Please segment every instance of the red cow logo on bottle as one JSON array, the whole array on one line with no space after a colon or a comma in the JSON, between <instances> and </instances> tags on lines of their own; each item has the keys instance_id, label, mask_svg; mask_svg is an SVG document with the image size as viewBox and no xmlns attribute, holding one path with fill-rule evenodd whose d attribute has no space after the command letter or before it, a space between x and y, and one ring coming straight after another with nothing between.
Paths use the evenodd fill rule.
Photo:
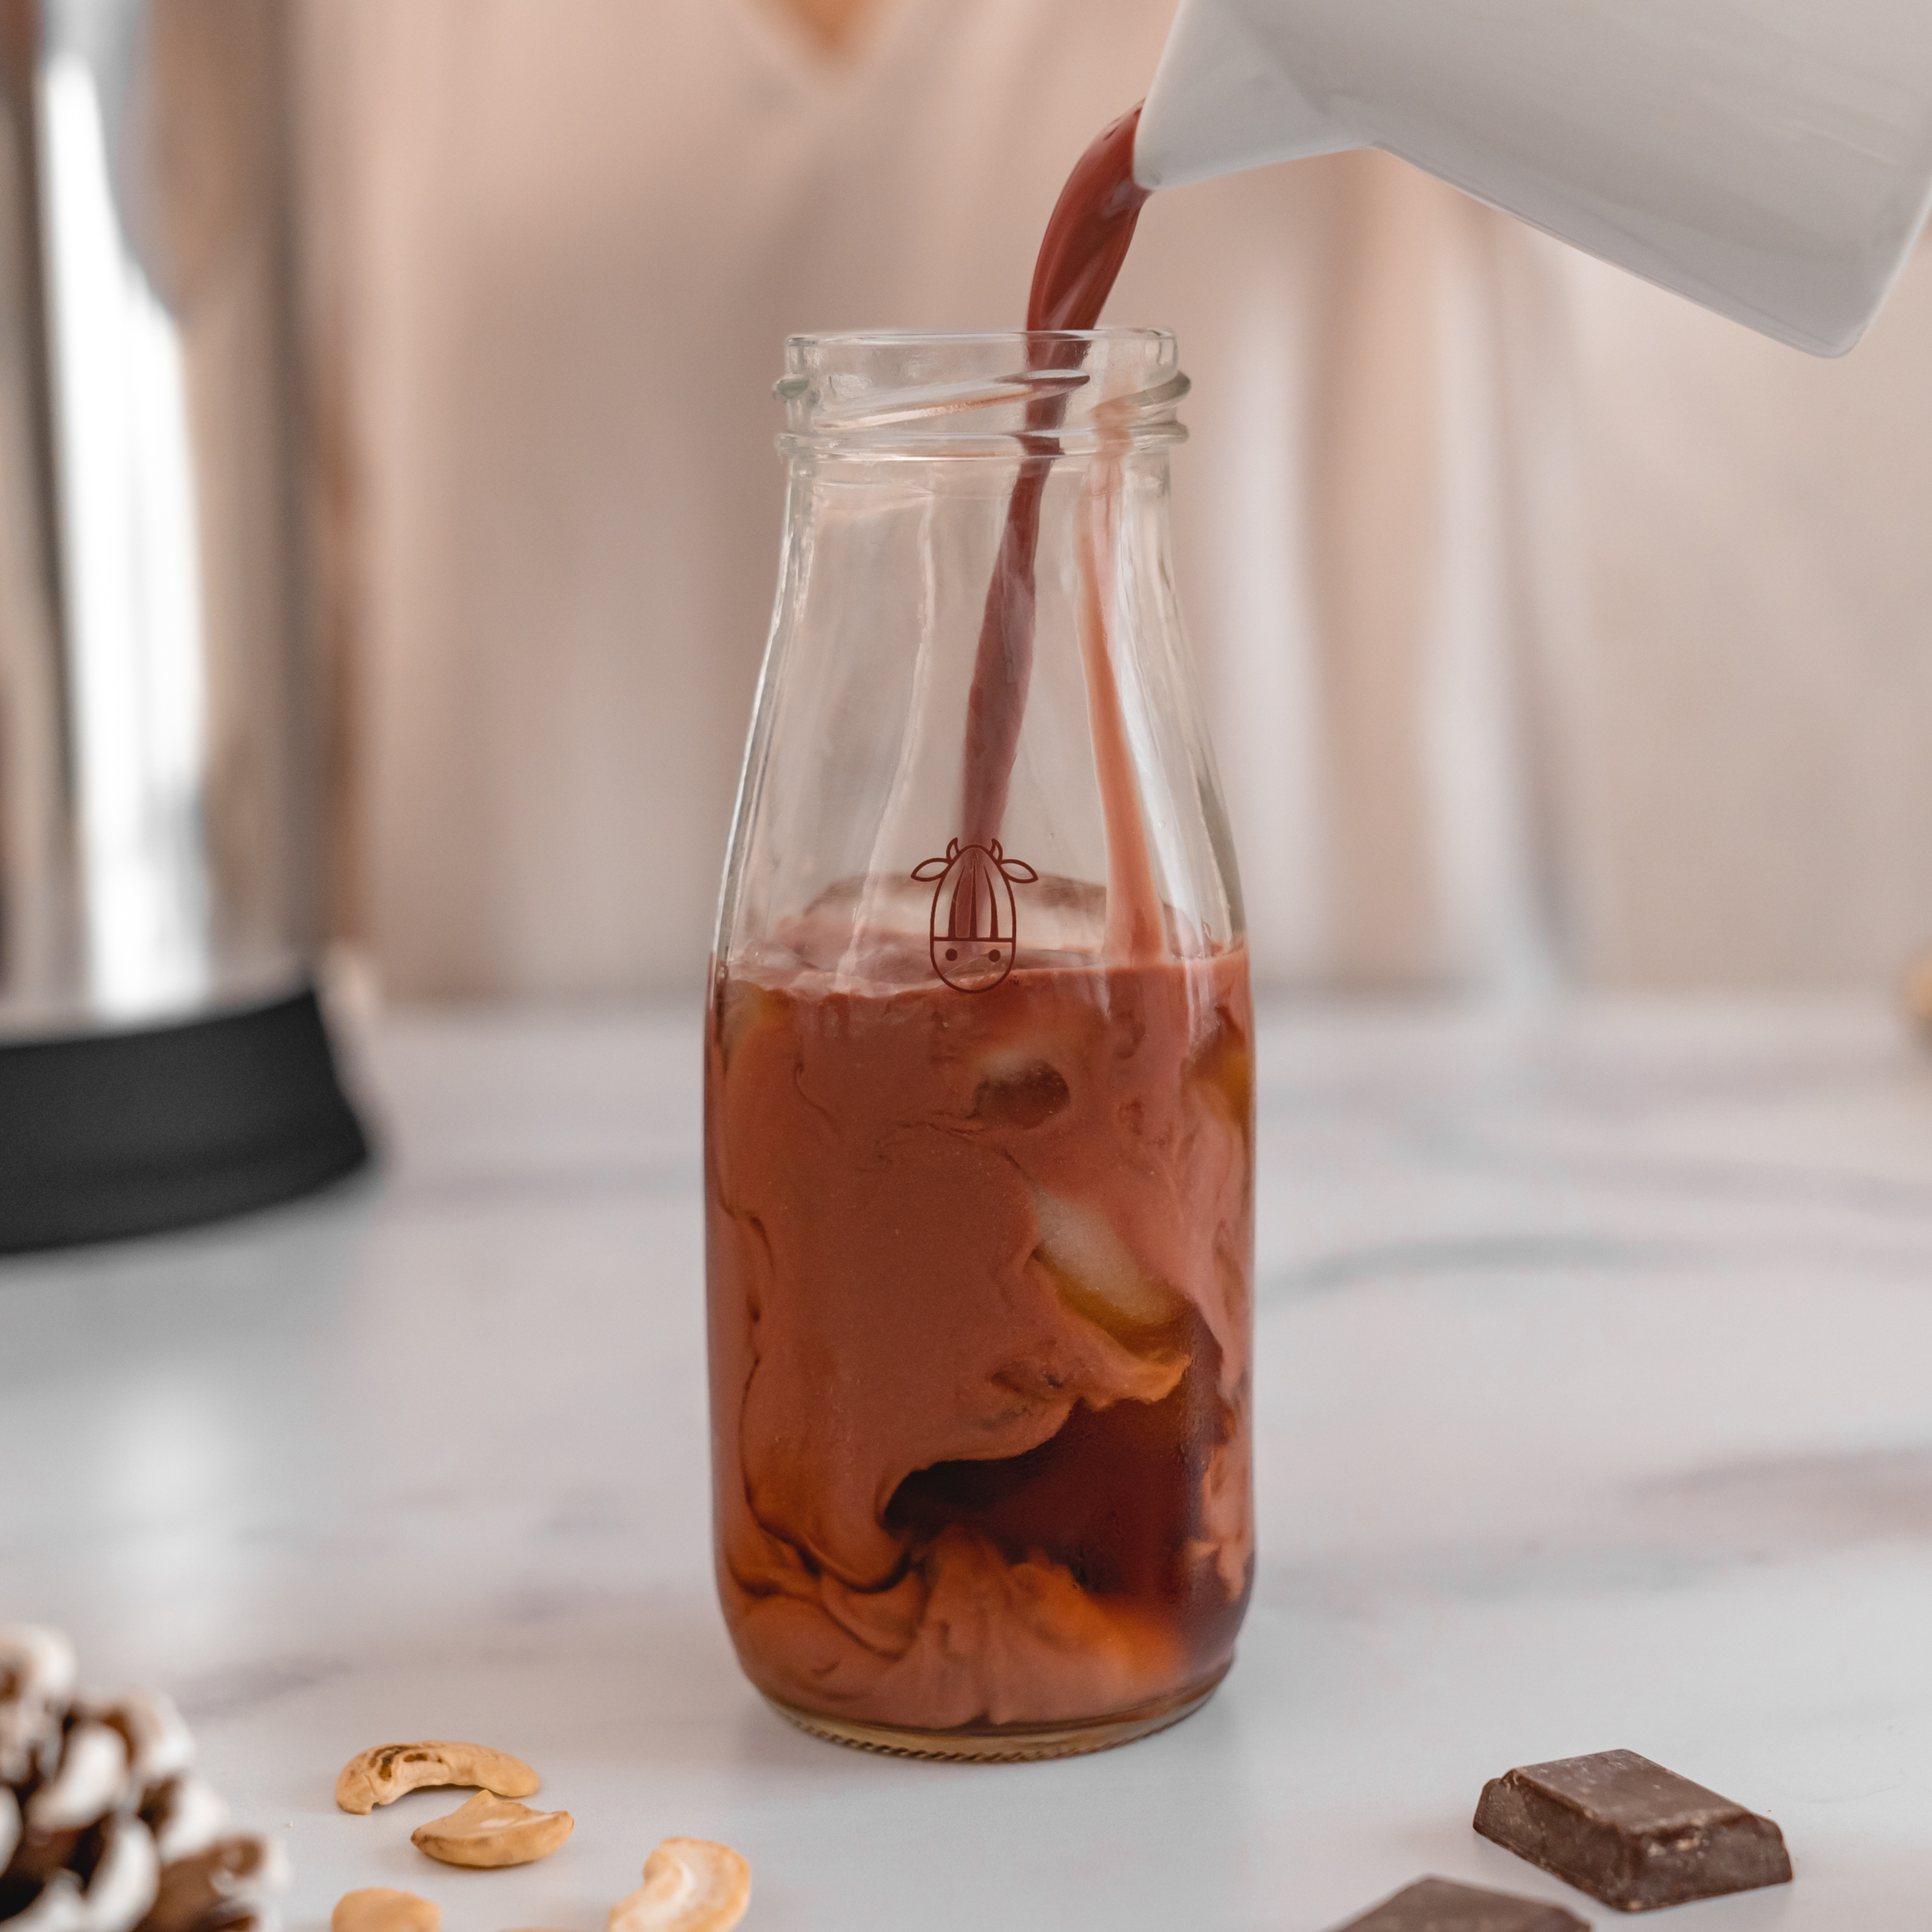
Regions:
<instances>
[{"instance_id":1,"label":"red cow logo on bottle","mask_svg":"<svg viewBox=\"0 0 1932 1932\"><path fill-rule=\"evenodd\" d=\"M945 855L922 862L910 875L917 880L937 880L929 923L930 953L934 970L946 984L969 993L989 990L1002 982L1013 967L1016 950L1016 906L1012 884L1035 883L1038 875L1031 866L1004 856L999 841L962 845L956 838L950 842Z\"/></svg>"}]
</instances>

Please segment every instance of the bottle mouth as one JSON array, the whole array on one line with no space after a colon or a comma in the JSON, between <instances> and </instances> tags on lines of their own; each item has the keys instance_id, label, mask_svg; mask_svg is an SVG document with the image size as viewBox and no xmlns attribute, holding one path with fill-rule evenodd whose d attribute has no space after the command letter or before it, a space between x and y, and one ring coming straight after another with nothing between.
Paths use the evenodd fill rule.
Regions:
<instances>
[{"instance_id":1,"label":"bottle mouth","mask_svg":"<svg viewBox=\"0 0 1932 1932\"><path fill-rule=\"evenodd\" d=\"M787 428L778 444L787 453L886 457L1077 455L1167 447L1186 439L1174 412L1191 386L1178 367L1176 338L1166 329L1108 328L1086 331L977 332L857 332L790 337L786 344L786 372L773 392L787 406Z\"/></svg>"}]
</instances>

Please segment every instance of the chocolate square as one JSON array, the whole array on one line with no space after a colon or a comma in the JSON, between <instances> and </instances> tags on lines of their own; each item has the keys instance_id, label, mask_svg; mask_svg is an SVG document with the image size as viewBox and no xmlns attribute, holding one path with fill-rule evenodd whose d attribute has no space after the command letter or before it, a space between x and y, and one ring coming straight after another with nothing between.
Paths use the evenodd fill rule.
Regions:
<instances>
[{"instance_id":1,"label":"chocolate square","mask_svg":"<svg viewBox=\"0 0 1932 1932\"><path fill-rule=\"evenodd\" d=\"M1587 1924L1561 1906L1538 1900L1470 1887L1438 1877L1425 1877L1334 1932L1590 1932Z\"/></svg>"},{"instance_id":2,"label":"chocolate square","mask_svg":"<svg viewBox=\"0 0 1932 1932\"><path fill-rule=\"evenodd\" d=\"M1478 1832L1606 1904L1624 1912L1648 1910L1790 1881L1792 1868L1776 1824L1629 1750L1620 1750L1513 1769L1485 1786L1473 1822Z\"/></svg>"}]
</instances>

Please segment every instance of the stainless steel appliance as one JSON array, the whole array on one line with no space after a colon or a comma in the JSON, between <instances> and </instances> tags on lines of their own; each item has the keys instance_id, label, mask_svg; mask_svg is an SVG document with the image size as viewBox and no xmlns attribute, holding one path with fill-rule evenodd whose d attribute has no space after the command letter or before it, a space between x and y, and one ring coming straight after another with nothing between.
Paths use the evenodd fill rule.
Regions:
<instances>
[{"instance_id":1,"label":"stainless steel appliance","mask_svg":"<svg viewBox=\"0 0 1932 1932\"><path fill-rule=\"evenodd\" d=\"M0 1251L128 1234L267 1204L334 1179L367 1159L365 1138L342 1094L308 973L320 907L311 469L300 365L292 236L289 11L283 0L0 0Z\"/></svg>"}]
</instances>

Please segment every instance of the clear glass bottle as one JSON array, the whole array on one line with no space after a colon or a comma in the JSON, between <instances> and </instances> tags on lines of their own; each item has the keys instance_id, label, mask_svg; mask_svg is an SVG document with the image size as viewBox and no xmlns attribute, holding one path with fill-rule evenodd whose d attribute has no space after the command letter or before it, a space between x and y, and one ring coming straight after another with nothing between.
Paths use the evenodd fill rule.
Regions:
<instances>
[{"instance_id":1,"label":"clear glass bottle","mask_svg":"<svg viewBox=\"0 0 1932 1932\"><path fill-rule=\"evenodd\" d=\"M780 584L724 885L707 1021L706 1153L716 1556L723 1606L743 1668L784 1715L840 1742L925 1756L1018 1759L1096 1749L1156 1730L1198 1706L1227 1670L1250 1588L1252 1030L1239 888L1172 582L1166 463L1186 383L1166 332L1109 330L1053 337L873 335L794 338L786 353L790 488Z\"/></svg>"}]
</instances>

